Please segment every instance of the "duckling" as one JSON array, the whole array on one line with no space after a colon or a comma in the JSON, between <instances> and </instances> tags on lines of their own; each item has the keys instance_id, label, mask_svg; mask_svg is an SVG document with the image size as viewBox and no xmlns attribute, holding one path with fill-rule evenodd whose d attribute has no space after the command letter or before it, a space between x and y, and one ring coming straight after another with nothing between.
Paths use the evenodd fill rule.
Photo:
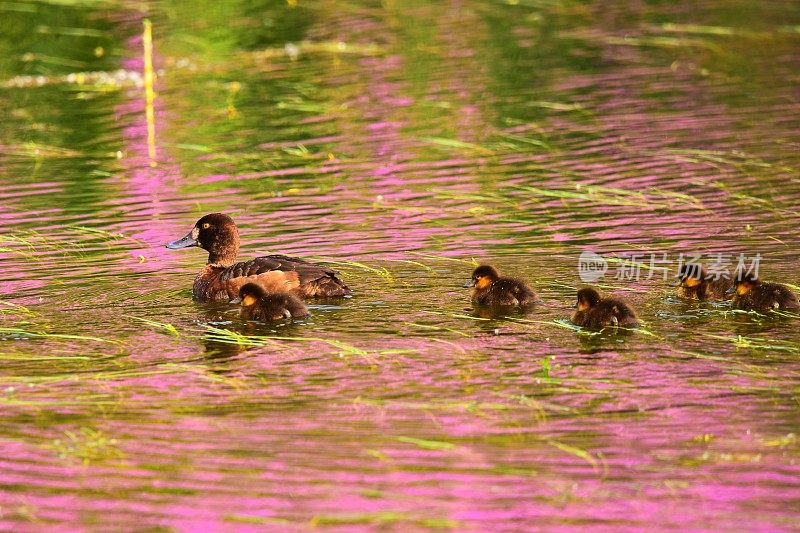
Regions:
<instances>
[{"instance_id":1,"label":"duckling","mask_svg":"<svg viewBox=\"0 0 800 533\"><path fill-rule=\"evenodd\" d=\"M472 300L474 304L485 306L518 306L522 307L537 303L538 299L533 290L523 281L512 278L501 277L498 271L490 265L481 265L474 270L470 280L463 287L472 287Z\"/></svg>"},{"instance_id":2,"label":"duckling","mask_svg":"<svg viewBox=\"0 0 800 533\"><path fill-rule=\"evenodd\" d=\"M579 290L577 296L576 310L572 316L571 321L578 326L594 329L601 329L607 327L638 327L638 319L633 309L625 302L619 299L611 298L602 298L595 289L586 287Z\"/></svg>"},{"instance_id":3,"label":"duckling","mask_svg":"<svg viewBox=\"0 0 800 533\"><path fill-rule=\"evenodd\" d=\"M733 295L732 302L734 309L750 310L765 312L770 310L791 311L800 311L800 303L796 294L786 286L781 284L763 282L751 273L738 272L733 285L727 292Z\"/></svg>"},{"instance_id":4,"label":"duckling","mask_svg":"<svg viewBox=\"0 0 800 533\"><path fill-rule=\"evenodd\" d=\"M708 274L704 268L697 264L684 264L679 271L676 292L677 296L684 298L702 300L727 300L726 292L733 286L733 281L730 277L720 276L715 279L715 276Z\"/></svg>"},{"instance_id":5,"label":"duckling","mask_svg":"<svg viewBox=\"0 0 800 533\"><path fill-rule=\"evenodd\" d=\"M308 316L309 312L302 300L289 292L269 293L256 283L247 283L240 288L238 297L229 303L241 303L240 317L246 320L267 322Z\"/></svg>"},{"instance_id":6,"label":"duckling","mask_svg":"<svg viewBox=\"0 0 800 533\"><path fill-rule=\"evenodd\" d=\"M230 300L236 296L243 285L250 282L258 284L269 292L290 292L304 298L317 297L347 297L352 293L334 270L297 258L283 255L271 255L259 257L248 261L235 263L239 250L240 243L238 230L232 218L222 213L212 213L202 217L185 237L166 244L168 249L179 249L197 246L209 252L207 264L195 278L192 293L195 300L201 301Z\"/></svg>"}]
</instances>

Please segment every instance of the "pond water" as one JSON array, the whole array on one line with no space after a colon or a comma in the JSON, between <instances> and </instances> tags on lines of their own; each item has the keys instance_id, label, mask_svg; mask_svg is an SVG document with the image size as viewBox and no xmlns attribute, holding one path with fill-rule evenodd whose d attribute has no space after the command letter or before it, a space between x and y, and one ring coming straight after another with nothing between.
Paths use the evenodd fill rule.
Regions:
<instances>
[{"instance_id":1,"label":"pond water","mask_svg":"<svg viewBox=\"0 0 800 533\"><path fill-rule=\"evenodd\" d=\"M726 304L693 304L675 298L670 284L679 254L760 256L761 277L799 285L800 111L800 5L793 1L618 2L557 0L477 1L310 1L152 2L37 1L0 3L0 406L0 530L355 530L688 529L793 530L800 519L800 339L797 321L734 315ZM206 258L200 249L168 251L163 244L184 235L200 216L218 211L233 215L241 230L244 258L278 252L330 262L355 292L345 301L312 303L310 319L260 328L238 321L234 306L193 303L190 284ZM578 256L589 249L609 259L609 272L597 284L634 304L646 325L633 333L590 335L567 327L579 279ZM488 317L472 311L463 283L483 260L530 282L545 302L526 315ZM155 93L147 99L147 20L151 22ZM636 277L619 262L627 257L645 264ZM649 268L651 257L668 261L669 272Z\"/></svg>"}]
</instances>

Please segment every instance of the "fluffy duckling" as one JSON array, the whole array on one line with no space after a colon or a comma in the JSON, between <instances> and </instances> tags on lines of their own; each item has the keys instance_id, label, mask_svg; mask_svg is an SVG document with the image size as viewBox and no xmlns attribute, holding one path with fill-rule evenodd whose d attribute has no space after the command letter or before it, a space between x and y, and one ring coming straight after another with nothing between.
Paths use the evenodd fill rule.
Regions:
<instances>
[{"instance_id":1,"label":"fluffy duckling","mask_svg":"<svg viewBox=\"0 0 800 533\"><path fill-rule=\"evenodd\" d=\"M213 213L202 217L185 237L166 244L166 248L177 249L197 246L209 252L207 264L196 277L193 286L193 298L199 301L223 300L228 301L236 297L241 286L246 283L256 283L270 293L291 292L302 297L341 297L351 295L350 289L338 277L334 270L296 258L283 255L271 255L259 257L248 261L235 263L240 244L238 231L232 218L222 213Z\"/></svg>"},{"instance_id":2,"label":"fluffy duckling","mask_svg":"<svg viewBox=\"0 0 800 533\"><path fill-rule=\"evenodd\" d=\"M796 294L783 284L762 282L754 274L739 272L735 279L733 287L729 289L728 293L733 295L732 302L734 309L749 310L764 312L772 310L789 311L795 312L800 311L800 303Z\"/></svg>"},{"instance_id":3,"label":"fluffy duckling","mask_svg":"<svg viewBox=\"0 0 800 533\"><path fill-rule=\"evenodd\" d=\"M728 299L727 292L733 285L733 280L729 277L720 276L715 279L715 276L709 274L699 264L686 264L681 267L678 276L678 280L676 284L676 295L683 298L702 300L724 300Z\"/></svg>"},{"instance_id":4,"label":"fluffy duckling","mask_svg":"<svg viewBox=\"0 0 800 533\"><path fill-rule=\"evenodd\" d=\"M634 310L622 300L613 298L601 298L600 294L593 288L582 288L577 293L576 310L572 316L571 321L578 326L594 329L601 329L607 327L637 327L639 322Z\"/></svg>"},{"instance_id":5,"label":"fluffy duckling","mask_svg":"<svg viewBox=\"0 0 800 533\"><path fill-rule=\"evenodd\" d=\"M273 293L268 293L261 286L254 283L247 283L240 288L238 297L229 303L241 303L240 317L246 320L263 322L304 317L309 315L308 310L302 300L289 292Z\"/></svg>"},{"instance_id":6,"label":"fluffy duckling","mask_svg":"<svg viewBox=\"0 0 800 533\"><path fill-rule=\"evenodd\" d=\"M500 277L499 272L493 267L489 265L481 265L473 271L471 279L463 286L472 288L472 302L478 305L495 307L502 306L526 306L537 303L537 297L533 290L523 281L512 278Z\"/></svg>"}]
</instances>

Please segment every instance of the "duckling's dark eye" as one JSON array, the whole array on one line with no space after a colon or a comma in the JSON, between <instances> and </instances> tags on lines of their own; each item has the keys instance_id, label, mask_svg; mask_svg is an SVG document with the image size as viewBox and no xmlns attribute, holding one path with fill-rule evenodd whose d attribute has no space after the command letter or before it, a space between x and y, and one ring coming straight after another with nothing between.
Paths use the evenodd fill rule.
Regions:
<instances>
[{"instance_id":1,"label":"duckling's dark eye","mask_svg":"<svg viewBox=\"0 0 800 533\"><path fill-rule=\"evenodd\" d=\"M202 225L202 229L206 229L210 228L210 223L203 223Z\"/></svg>"}]
</instances>

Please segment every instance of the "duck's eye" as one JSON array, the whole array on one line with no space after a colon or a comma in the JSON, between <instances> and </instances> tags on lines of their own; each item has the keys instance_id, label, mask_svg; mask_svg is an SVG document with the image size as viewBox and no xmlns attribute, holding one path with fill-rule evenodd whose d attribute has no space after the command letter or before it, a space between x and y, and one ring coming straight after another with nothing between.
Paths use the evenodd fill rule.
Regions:
<instances>
[{"instance_id":1,"label":"duck's eye","mask_svg":"<svg viewBox=\"0 0 800 533\"><path fill-rule=\"evenodd\" d=\"M210 223L203 223L202 226L203 229L207 229L210 228Z\"/></svg>"}]
</instances>

